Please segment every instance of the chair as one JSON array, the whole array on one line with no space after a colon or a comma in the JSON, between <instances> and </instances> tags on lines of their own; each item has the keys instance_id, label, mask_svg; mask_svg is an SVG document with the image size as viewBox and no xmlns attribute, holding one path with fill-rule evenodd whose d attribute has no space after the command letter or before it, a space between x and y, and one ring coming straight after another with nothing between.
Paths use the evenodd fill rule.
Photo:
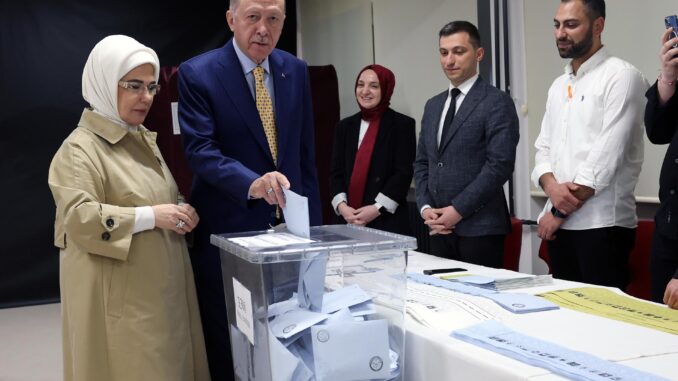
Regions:
<instances>
[{"instance_id":1,"label":"chair","mask_svg":"<svg viewBox=\"0 0 678 381\"><path fill-rule=\"evenodd\" d=\"M651 300L650 254L655 226L654 220L639 220L636 232L636 240L635 245L629 256L629 283L626 288L626 293L633 296L647 300Z\"/></svg>"},{"instance_id":2,"label":"chair","mask_svg":"<svg viewBox=\"0 0 678 381\"><path fill-rule=\"evenodd\" d=\"M510 270L517 271L519 270L519 263L521 250L522 234L522 221L514 217L511 217L511 232L506 237L504 244L504 250L503 267Z\"/></svg>"},{"instance_id":3,"label":"chair","mask_svg":"<svg viewBox=\"0 0 678 381\"><path fill-rule=\"evenodd\" d=\"M548 274L552 274L552 271L550 265L550 257L548 251L548 241L542 239L539 249L538 253L538 257L542 259L546 264L548 268Z\"/></svg>"}]
</instances>

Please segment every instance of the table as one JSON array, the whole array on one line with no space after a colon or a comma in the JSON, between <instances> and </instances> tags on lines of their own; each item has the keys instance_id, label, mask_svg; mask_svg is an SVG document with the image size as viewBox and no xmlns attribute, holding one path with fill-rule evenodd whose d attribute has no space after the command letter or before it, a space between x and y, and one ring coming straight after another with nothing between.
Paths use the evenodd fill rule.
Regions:
<instances>
[{"instance_id":1,"label":"table","mask_svg":"<svg viewBox=\"0 0 678 381\"><path fill-rule=\"evenodd\" d=\"M678 336L643 327L563 308L556 310L525 314L512 314L485 298L459 295L464 299L486 309L504 324L517 331L606 359L673 380L678 380ZM448 336L452 330L471 324L473 319L463 315L459 320L450 314L449 329L433 328L422 325L409 314L406 318L406 328L405 381L444 380L482 381L495 380L505 381L520 380L550 381L566 379L544 369L532 366ZM476 274L501 278L517 274L509 270L495 269L440 258L417 252L409 252L408 272L420 272L424 269L462 267ZM553 285L521 289L510 291L534 294L550 291L591 285L554 279ZM408 310L413 302L408 301Z\"/></svg>"}]
</instances>

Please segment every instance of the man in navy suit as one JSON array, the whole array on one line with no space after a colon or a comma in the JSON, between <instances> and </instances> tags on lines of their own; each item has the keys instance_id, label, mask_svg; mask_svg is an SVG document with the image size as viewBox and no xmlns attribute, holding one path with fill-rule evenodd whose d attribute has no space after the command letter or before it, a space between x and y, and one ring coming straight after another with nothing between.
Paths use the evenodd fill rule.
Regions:
<instances>
[{"instance_id":1,"label":"man in navy suit","mask_svg":"<svg viewBox=\"0 0 678 381\"><path fill-rule=\"evenodd\" d=\"M198 294L212 380L232 379L230 345L219 252L209 242L209 234L248 231L265 229L280 222L278 206L284 206L283 186L309 198L310 223L317 226L321 222L318 184L314 156L313 116L307 65L292 55L275 48L282 31L285 15L285 0L232 0L225 17L235 36L223 47L200 55L182 64L179 69L179 119L187 158L194 174L191 200L201 217L200 228L195 230L195 241L191 256ZM266 98L268 111L273 113L267 117L259 101Z\"/></svg>"},{"instance_id":2,"label":"man in navy suit","mask_svg":"<svg viewBox=\"0 0 678 381\"><path fill-rule=\"evenodd\" d=\"M427 100L423 116L414 169L417 203L423 219L430 229L431 239L430 244L431 254L439 256L497 268L503 266L503 245L506 234L510 232L510 218L503 189L513 172L516 146L519 139L519 124L515 108L510 96L487 83L478 76L477 66L484 54L477 28L467 21L452 21L439 31L439 50L442 69L450 81L449 89Z\"/></svg>"}]
</instances>

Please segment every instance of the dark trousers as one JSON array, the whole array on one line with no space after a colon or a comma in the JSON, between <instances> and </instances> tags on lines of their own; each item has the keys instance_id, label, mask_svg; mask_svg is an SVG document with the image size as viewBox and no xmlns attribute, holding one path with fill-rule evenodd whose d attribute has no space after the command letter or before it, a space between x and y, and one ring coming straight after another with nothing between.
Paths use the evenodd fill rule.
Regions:
<instances>
[{"instance_id":1,"label":"dark trousers","mask_svg":"<svg viewBox=\"0 0 678 381\"><path fill-rule=\"evenodd\" d=\"M504 245L505 235L493 235L470 237L463 237L453 233L445 235L435 235L430 237L430 254L441 257L465 262L495 268L503 268Z\"/></svg>"},{"instance_id":2,"label":"dark trousers","mask_svg":"<svg viewBox=\"0 0 678 381\"><path fill-rule=\"evenodd\" d=\"M663 298L667 284L675 276L678 269L678 240L667 238L663 236L655 228L652 244L651 260L650 265L652 293L652 300L659 303L663 303Z\"/></svg>"},{"instance_id":3,"label":"dark trousers","mask_svg":"<svg viewBox=\"0 0 678 381\"><path fill-rule=\"evenodd\" d=\"M229 381L234 380L233 366L228 322L225 301L220 258L218 248L211 245L201 245L200 250L192 250L190 256L193 268L204 336L209 367L212 381Z\"/></svg>"},{"instance_id":4,"label":"dark trousers","mask_svg":"<svg viewBox=\"0 0 678 381\"><path fill-rule=\"evenodd\" d=\"M550 267L555 278L614 287L624 290L629 282L629 275L628 262L630 253L634 246L636 233L634 228L614 227L583 230L569 230L561 229L556 232L556 239L548 243L548 249L550 260Z\"/></svg>"}]
</instances>

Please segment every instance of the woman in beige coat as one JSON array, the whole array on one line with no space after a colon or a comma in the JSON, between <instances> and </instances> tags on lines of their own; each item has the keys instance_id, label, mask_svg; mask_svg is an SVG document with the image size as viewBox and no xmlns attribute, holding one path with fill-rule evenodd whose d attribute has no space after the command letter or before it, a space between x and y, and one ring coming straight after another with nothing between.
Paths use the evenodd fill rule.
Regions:
<instances>
[{"instance_id":1,"label":"woman in beige coat","mask_svg":"<svg viewBox=\"0 0 678 381\"><path fill-rule=\"evenodd\" d=\"M63 143L52 161L49 172L49 184L56 203L55 245L60 248L60 279L63 334L64 380L125 380L209 380L209 375L192 271L184 238L198 223L199 218L191 206L180 202L176 184L156 145L156 134L141 126L158 90L159 64L156 53L128 36L107 36L94 47L84 68L82 87L84 99L91 105L83 113L77 127Z\"/></svg>"}]
</instances>

